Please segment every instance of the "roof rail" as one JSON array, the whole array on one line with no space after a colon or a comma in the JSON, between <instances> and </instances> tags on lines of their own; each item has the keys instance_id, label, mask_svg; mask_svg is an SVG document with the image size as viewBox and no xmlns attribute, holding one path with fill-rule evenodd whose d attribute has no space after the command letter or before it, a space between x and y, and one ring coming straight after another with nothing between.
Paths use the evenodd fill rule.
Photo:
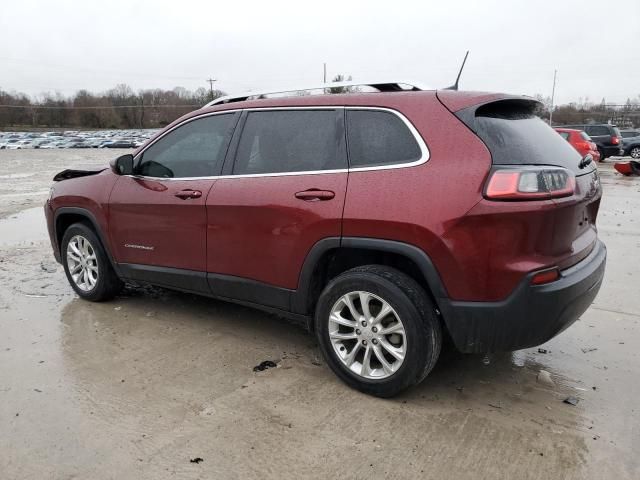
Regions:
<instances>
[{"instance_id":1,"label":"roof rail","mask_svg":"<svg viewBox=\"0 0 640 480\"><path fill-rule=\"evenodd\" d=\"M410 91L433 90L434 89L418 82L400 81L387 81L371 82L349 81L325 83L309 86L301 86L274 90L260 91L248 91L241 94L224 96L218 98L206 104L202 108L210 107L214 105L223 104L234 102L244 101L252 97L259 97L265 95L292 93L302 91L317 90L341 87L358 87L365 86L374 88L381 92L406 91Z\"/></svg>"}]
</instances>

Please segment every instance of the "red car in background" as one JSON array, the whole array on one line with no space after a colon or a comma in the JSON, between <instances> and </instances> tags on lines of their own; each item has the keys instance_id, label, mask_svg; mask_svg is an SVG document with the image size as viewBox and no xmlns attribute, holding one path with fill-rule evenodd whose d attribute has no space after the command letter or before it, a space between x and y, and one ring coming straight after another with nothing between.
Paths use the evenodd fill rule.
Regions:
<instances>
[{"instance_id":1,"label":"red car in background","mask_svg":"<svg viewBox=\"0 0 640 480\"><path fill-rule=\"evenodd\" d=\"M590 153L594 161L599 162L600 160L600 154L597 148L597 146L585 132L577 129L561 128L554 128L556 132L557 132L575 148L580 154L583 157Z\"/></svg>"}]
</instances>

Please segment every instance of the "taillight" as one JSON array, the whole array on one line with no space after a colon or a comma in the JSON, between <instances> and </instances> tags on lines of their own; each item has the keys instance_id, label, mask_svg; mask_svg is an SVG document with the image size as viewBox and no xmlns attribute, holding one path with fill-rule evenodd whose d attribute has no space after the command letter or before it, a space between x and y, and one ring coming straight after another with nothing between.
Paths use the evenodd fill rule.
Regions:
<instances>
[{"instance_id":1,"label":"taillight","mask_svg":"<svg viewBox=\"0 0 640 480\"><path fill-rule=\"evenodd\" d=\"M612 136L611 139L611 144L616 145L618 145L620 143L620 139L616 136Z\"/></svg>"},{"instance_id":2,"label":"taillight","mask_svg":"<svg viewBox=\"0 0 640 480\"><path fill-rule=\"evenodd\" d=\"M542 200L573 195L575 188L575 176L569 171L563 168L555 167L545 167L524 166L513 168L509 167L493 169L486 186L485 193L486 198L494 200Z\"/></svg>"}]
</instances>

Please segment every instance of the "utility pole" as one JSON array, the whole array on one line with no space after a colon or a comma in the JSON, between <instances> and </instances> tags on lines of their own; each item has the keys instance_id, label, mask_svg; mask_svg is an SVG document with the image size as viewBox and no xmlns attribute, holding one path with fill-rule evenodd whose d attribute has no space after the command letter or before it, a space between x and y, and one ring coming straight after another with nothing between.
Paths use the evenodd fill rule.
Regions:
<instances>
[{"instance_id":1,"label":"utility pole","mask_svg":"<svg viewBox=\"0 0 640 480\"><path fill-rule=\"evenodd\" d=\"M323 63L323 83L325 83L327 82L326 73L327 73L326 68L326 63Z\"/></svg>"},{"instance_id":2,"label":"utility pole","mask_svg":"<svg viewBox=\"0 0 640 480\"><path fill-rule=\"evenodd\" d=\"M214 96L213 83L217 81L216 79L210 78L206 80L210 85L210 100L214 100Z\"/></svg>"},{"instance_id":3,"label":"utility pole","mask_svg":"<svg viewBox=\"0 0 640 480\"><path fill-rule=\"evenodd\" d=\"M558 69L554 70L554 74L552 92L551 99L550 112L549 125L552 126L553 109L554 105L554 100L556 81L557 70Z\"/></svg>"}]
</instances>

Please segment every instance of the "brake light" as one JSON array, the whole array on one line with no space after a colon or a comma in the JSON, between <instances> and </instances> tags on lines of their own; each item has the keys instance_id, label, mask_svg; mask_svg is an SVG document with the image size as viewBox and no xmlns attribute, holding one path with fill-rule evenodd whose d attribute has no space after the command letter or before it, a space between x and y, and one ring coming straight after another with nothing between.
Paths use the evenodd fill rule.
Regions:
<instances>
[{"instance_id":1,"label":"brake light","mask_svg":"<svg viewBox=\"0 0 640 480\"><path fill-rule=\"evenodd\" d=\"M591 142L578 142L576 145L576 149L580 152L584 151L588 151L592 149L590 143Z\"/></svg>"},{"instance_id":2,"label":"brake light","mask_svg":"<svg viewBox=\"0 0 640 480\"><path fill-rule=\"evenodd\" d=\"M536 273L531 279L531 285L539 285L549 283L554 281L560 278L560 271L556 268L552 268L554 269L547 270L540 272Z\"/></svg>"},{"instance_id":3,"label":"brake light","mask_svg":"<svg viewBox=\"0 0 640 480\"><path fill-rule=\"evenodd\" d=\"M528 166L516 168L498 168L492 172L486 186L485 193L486 198L494 200L542 200L573 195L575 188L575 176L566 169L557 167L539 167Z\"/></svg>"},{"instance_id":4,"label":"brake light","mask_svg":"<svg viewBox=\"0 0 640 480\"><path fill-rule=\"evenodd\" d=\"M616 136L612 136L611 139L611 143L614 145L618 145L620 143L620 139Z\"/></svg>"}]
</instances>

